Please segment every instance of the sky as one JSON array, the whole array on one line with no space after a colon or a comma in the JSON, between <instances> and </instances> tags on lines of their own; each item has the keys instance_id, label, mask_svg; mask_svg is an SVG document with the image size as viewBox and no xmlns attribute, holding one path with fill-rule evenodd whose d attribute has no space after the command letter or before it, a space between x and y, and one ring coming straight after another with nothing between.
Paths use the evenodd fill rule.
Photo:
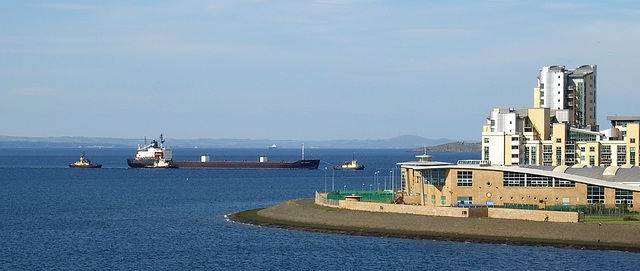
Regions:
<instances>
[{"instance_id":1,"label":"sky","mask_svg":"<svg viewBox=\"0 0 640 271\"><path fill-rule=\"evenodd\" d=\"M598 121L602 129L610 128L606 116L639 116L640 54L640 4L636 1L378 1L352 0L298 1L220 1L198 0L172 1L71 1L4 1L0 10L0 135L38 137L71 136L131 138L153 137L162 133L168 138L192 139L203 138L266 139L281 140L386 139L402 135L415 135L433 139L478 140L489 112L496 107L533 107L533 88L542 66L563 65L570 69L589 64L597 65Z\"/></svg>"}]
</instances>

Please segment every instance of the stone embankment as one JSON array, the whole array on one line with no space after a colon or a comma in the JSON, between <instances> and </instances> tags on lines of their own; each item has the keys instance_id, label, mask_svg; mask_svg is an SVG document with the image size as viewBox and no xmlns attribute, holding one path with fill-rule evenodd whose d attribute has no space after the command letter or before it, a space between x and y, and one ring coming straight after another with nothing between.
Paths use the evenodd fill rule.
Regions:
<instances>
[{"instance_id":1,"label":"stone embankment","mask_svg":"<svg viewBox=\"0 0 640 271\"><path fill-rule=\"evenodd\" d=\"M640 224L623 225L615 224L542 222L483 218L464 218L385 213L377 213L330 208L316 205L313 199L299 199L286 202L264 209L251 210L230 215L230 220L267 226L311 231L406 238L412 238L526 245L564 247L587 249L607 249L640 252Z\"/></svg>"}]
</instances>

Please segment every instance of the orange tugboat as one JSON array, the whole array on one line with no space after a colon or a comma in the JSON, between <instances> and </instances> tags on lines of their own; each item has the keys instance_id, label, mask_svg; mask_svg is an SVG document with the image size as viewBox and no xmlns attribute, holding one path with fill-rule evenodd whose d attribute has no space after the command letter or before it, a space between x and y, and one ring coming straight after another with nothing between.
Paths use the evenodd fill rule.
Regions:
<instances>
[{"instance_id":1,"label":"orange tugboat","mask_svg":"<svg viewBox=\"0 0 640 271\"><path fill-rule=\"evenodd\" d=\"M103 166L100 164L92 164L90 160L84 158L84 151L78 162L73 163L69 164L69 167L74 168L100 168Z\"/></svg>"}]
</instances>

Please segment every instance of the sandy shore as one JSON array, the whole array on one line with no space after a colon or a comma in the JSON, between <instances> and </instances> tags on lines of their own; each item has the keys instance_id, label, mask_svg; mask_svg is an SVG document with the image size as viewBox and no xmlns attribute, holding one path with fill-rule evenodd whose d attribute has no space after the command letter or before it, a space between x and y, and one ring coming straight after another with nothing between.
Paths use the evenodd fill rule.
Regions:
<instances>
[{"instance_id":1,"label":"sandy shore","mask_svg":"<svg viewBox=\"0 0 640 271\"><path fill-rule=\"evenodd\" d=\"M364 212L330 208L315 205L312 199L298 199L279 204L265 209L251 210L230 215L230 219L241 222L276 227L312 231L364 235L463 241L543 246L568 247L586 249L607 249L640 252L640 224L626 225L612 224L539 222L481 218L459 218Z\"/></svg>"}]
</instances>

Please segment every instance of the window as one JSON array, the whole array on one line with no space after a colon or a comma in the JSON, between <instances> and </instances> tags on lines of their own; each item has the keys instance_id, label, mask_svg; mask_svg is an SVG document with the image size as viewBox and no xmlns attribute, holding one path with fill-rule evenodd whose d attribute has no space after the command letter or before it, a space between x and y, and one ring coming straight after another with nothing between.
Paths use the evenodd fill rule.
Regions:
<instances>
[{"instance_id":1,"label":"window","mask_svg":"<svg viewBox=\"0 0 640 271\"><path fill-rule=\"evenodd\" d=\"M630 143L635 143L635 138L630 138Z\"/></svg>"},{"instance_id":2,"label":"window","mask_svg":"<svg viewBox=\"0 0 640 271\"><path fill-rule=\"evenodd\" d=\"M631 165L636 165L636 158L635 151L635 147L630 147L630 150L629 161Z\"/></svg>"},{"instance_id":3,"label":"window","mask_svg":"<svg viewBox=\"0 0 640 271\"><path fill-rule=\"evenodd\" d=\"M489 143L489 138L484 138L484 143Z\"/></svg>"},{"instance_id":4,"label":"window","mask_svg":"<svg viewBox=\"0 0 640 271\"><path fill-rule=\"evenodd\" d=\"M506 172L506 170L503 174L504 181L503 183L504 187L565 187L575 187L575 183L576 182L562 179L558 179L548 176L539 175L516 172Z\"/></svg>"},{"instance_id":5,"label":"window","mask_svg":"<svg viewBox=\"0 0 640 271\"><path fill-rule=\"evenodd\" d=\"M434 206L436 201L436 196L434 195L432 195L431 198L431 202Z\"/></svg>"},{"instance_id":6,"label":"window","mask_svg":"<svg viewBox=\"0 0 640 271\"><path fill-rule=\"evenodd\" d=\"M446 205L446 196L441 196L441 204L442 206Z\"/></svg>"},{"instance_id":7,"label":"window","mask_svg":"<svg viewBox=\"0 0 640 271\"><path fill-rule=\"evenodd\" d=\"M446 181L446 170L444 169L429 169L431 170L427 170L424 172L425 180L424 178L424 183L436 186L444 186Z\"/></svg>"},{"instance_id":8,"label":"window","mask_svg":"<svg viewBox=\"0 0 640 271\"><path fill-rule=\"evenodd\" d=\"M615 202L615 204L625 204L629 207L633 207L633 191L626 190L616 189Z\"/></svg>"},{"instance_id":9,"label":"window","mask_svg":"<svg viewBox=\"0 0 640 271\"><path fill-rule=\"evenodd\" d=\"M556 155L557 165L562 165L562 149L561 147L557 147L556 150Z\"/></svg>"},{"instance_id":10,"label":"window","mask_svg":"<svg viewBox=\"0 0 640 271\"><path fill-rule=\"evenodd\" d=\"M471 187L472 185L472 171L458 171L457 174L457 186L466 187Z\"/></svg>"},{"instance_id":11,"label":"window","mask_svg":"<svg viewBox=\"0 0 640 271\"><path fill-rule=\"evenodd\" d=\"M617 146L617 165L620 166L626 164L626 146L622 145L618 145L620 146Z\"/></svg>"},{"instance_id":12,"label":"window","mask_svg":"<svg viewBox=\"0 0 640 271\"><path fill-rule=\"evenodd\" d=\"M536 151L537 153L537 148L535 147L531 147L531 164L533 165L537 165L537 158L536 158L537 156Z\"/></svg>"},{"instance_id":13,"label":"window","mask_svg":"<svg viewBox=\"0 0 640 271\"><path fill-rule=\"evenodd\" d=\"M457 199L457 203L460 204L473 204L473 202L472 197L458 197Z\"/></svg>"},{"instance_id":14,"label":"window","mask_svg":"<svg viewBox=\"0 0 640 271\"><path fill-rule=\"evenodd\" d=\"M588 204L599 203L605 203L605 191L604 187L600 186L587 184L587 202Z\"/></svg>"},{"instance_id":15,"label":"window","mask_svg":"<svg viewBox=\"0 0 640 271\"><path fill-rule=\"evenodd\" d=\"M486 146L484 148L484 160L489 160L489 148L490 147Z\"/></svg>"},{"instance_id":16,"label":"window","mask_svg":"<svg viewBox=\"0 0 640 271\"><path fill-rule=\"evenodd\" d=\"M510 172L505 171L503 174L503 186L508 187L524 187L525 185L526 173Z\"/></svg>"},{"instance_id":17,"label":"window","mask_svg":"<svg viewBox=\"0 0 640 271\"><path fill-rule=\"evenodd\" d=\"M553 185L553 178L551 177L532 174L527 174L526 178L527 186L530 187L552 187Z\"/></svg>"},{"instance_id":18,"label":"window","mask_svg":"<svg viewBox=\"0 0 640 271\"><path fill-rule=\"evenodd\" d=\"M562 141L562 139L561 138L557 138L556 141L557 143L561 143Z\"/></svg>"},{"instance_id":19,"label":"window","mask_svg":"<svg viewBox=\"0 0 640 271\"><path fill-rule=\"evenodd\" d=\"M570 180L558 179L556 179L555 182L555 187L575 187L575 182Z\"/></svg>"},{"instance_id":20,"label":"window","mask_svg":"<svg viewBox=\"0 0 640 271\"><path fill-rule=\"evenodd\" d=\"M592 152L596 151L595 150L595 147L589 147L589 151Z\"/></svg>"}]
</instances>

